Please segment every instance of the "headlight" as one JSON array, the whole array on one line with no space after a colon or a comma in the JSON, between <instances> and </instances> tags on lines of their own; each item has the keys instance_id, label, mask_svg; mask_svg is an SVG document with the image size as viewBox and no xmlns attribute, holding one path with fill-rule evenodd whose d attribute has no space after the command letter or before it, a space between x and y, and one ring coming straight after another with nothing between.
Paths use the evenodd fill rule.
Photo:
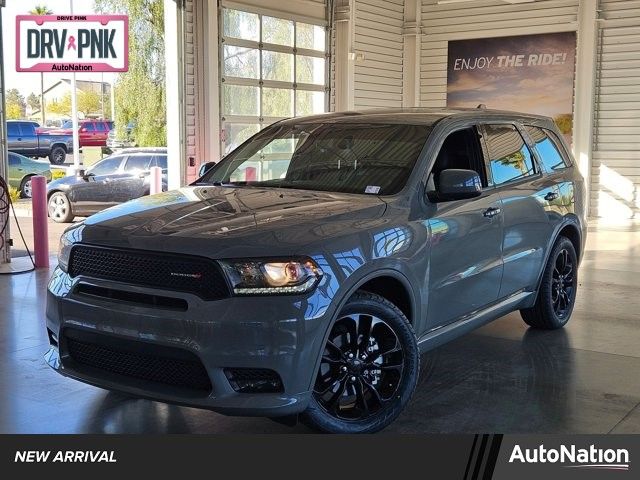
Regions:
<instances>
[{"instance_id":1,"label":"headlight","mask_svg":"<svg viewBox=\"0 0 640 480\"><path fill-rule=\"evenodd\" d=\"M58 262L59 266L64 272L68 272L68 268L71 250L72 246L80 240L80 235L83 228L83 221L81 223L74 225L66 230L60 237L58 253Z\"/></svg>"},{"instance_id":2,"label":"headlight","mask_svg":"<svg viewBox=\"0 0 640 480\"><path fill-rule=\"evenodd\" d=\"M243 260L220 261L236 295L260 295L305 293L310 291L316 286L323 274L321 270L314 261L308 258L301 259Z\"/></svg>"}]
</instances>

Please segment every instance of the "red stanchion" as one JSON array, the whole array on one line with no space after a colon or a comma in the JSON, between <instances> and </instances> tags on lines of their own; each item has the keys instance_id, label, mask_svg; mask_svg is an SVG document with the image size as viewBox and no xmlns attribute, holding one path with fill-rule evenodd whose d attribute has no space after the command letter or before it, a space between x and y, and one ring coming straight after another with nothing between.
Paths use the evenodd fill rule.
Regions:
<instances>
[{"instance_id":1,"label":"red stanchion","mask_svg":"<svg viewBox=\"0 0 640 480\"><path fill-rule=\"evenodd\" d=\"M32 200L34 244L34 262L36 268L49 268L49 263L48 221L47 208L47 197L46 178L42 176L34 176L30 178L32 190Z\"/></svg>"}]
</instances>

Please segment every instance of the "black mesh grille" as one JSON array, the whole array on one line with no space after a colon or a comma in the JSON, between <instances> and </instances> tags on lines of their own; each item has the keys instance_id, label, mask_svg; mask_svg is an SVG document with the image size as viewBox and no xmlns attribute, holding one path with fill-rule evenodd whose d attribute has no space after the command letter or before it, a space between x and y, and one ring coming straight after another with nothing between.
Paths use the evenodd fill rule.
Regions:
<instances>
[{"instance_id":1,"label":"black mesh grille","mask_svg":"<svg viewBox=\"0 0 640 480\"><path fill-rule=\"evenodd\" d=\"M229 297L229 290L224 277L218 266L213 261L202 258L170 254L114 249L82 245L77 245L72 248L69 269L69 274L74 277L79 275L139 285L193 293L207 300L214 300Z\"/></svg>"},{"instance_id":2,"label":"black mesh grille","mask_svg":"<svg viewBox=\"0 0 640 480\"><path fill-rule=\"evenodd\" d=\"M110 339L97 340L96 337L69 334L68 330L65 334L65 341L66 349L71 359L78 364L122 376L167 385L206 392L210 391L212 387L209 377L203 365L196 356L187 351L166 347L156 347L137 342L117 341ZM135 348L142 351L133 351Z\"/></svg>"}]
</instances>

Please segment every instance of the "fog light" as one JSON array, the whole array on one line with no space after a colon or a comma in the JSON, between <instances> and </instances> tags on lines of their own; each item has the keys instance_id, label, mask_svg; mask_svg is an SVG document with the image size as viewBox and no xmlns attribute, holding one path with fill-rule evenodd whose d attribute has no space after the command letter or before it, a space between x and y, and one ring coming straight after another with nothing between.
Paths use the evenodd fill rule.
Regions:
<instances>
[{"instance_id":1,"label":"fog light","mask_svg":"<svg viewBox=\"0 0 640 480\"><path fill-rule=\"evenodd\" d=\"M235 391L241 393L276 393L283 392L284 388L280 376L274 371L269 369L237 368L225 368L224 372L230 384Z\"/></svg>"}]
</instances>

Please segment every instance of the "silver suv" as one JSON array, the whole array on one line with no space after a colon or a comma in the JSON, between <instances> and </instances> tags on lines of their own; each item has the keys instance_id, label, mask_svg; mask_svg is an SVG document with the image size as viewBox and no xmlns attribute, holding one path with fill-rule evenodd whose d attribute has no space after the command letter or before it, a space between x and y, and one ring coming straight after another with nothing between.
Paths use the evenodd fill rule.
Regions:
<instances>
[{"instance_id":1,"label":"silver suv","mask_svg":"<svg viewBox=\"0 0 640 480\"><path fill-rule=\"evenodd\" d=\"M286 120L270 126L246 141L189 187L129 202L102 212L67 230L61 241L59 262L48 287L47 325L51 346L45 360L61 374L101 387L168 402L189 405L235 415L294 416L322 431L350 433L380 431L400 414L417 386L420 354L517 309L533 328L556 329L568 323L576 299L577 271L586 236L584 183L558 130L549 118L486 110L389 110L341 113Z\"/></svg>"}]
</instances>

